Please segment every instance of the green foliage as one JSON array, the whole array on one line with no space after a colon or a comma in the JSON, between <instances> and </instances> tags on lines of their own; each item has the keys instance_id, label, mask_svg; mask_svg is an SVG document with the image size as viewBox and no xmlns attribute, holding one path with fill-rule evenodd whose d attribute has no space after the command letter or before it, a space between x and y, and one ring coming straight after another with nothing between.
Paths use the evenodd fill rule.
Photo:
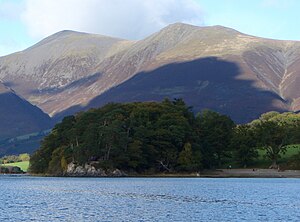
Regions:
<instances>
[{"instance_id":1,"label":"green foliage","mask_svg":"<svg viewBox=\"0 0 300 222\"><path fill-rule=\"evenodd\" d=\"M0 165L2 166L15 166L19 167L22 171L27 172L28 170L29 165L29 161L22 161L24 162L20 162L10 163Z\"/></svg>"},{"instance_id":2,"label":"green foliage","mask_svg":"<svg viewBox=\"0 0 300 222\"><path fill-rule=\"evenodd\" d=\"M27 153L23 153L25 154L20 154L18 157L21 162L25 161L29 161L30 159L30 155Z\"/></svg>"},{"instance_id":3,"label":"green foliage","mask_svg":"<svg viewBox=\"0 0 300 222\"><path fill-rule=\"evenodd\" d=\"M201 165L199 161L201 156L199 147L196 143L194 128L195 118L190 108L186 106L182 99L172 101L166 100L160 103L152 102L120 104L109 104L99 109L93 109L75 116L71 116L64 118L60 124L57 124L50 134L43 141L40 149L36 151L32 157L30 168L31 172L38 173L63 174L68 163L75 162L79 164L83 164L92 161L97 161L98 166L105 168L119 168L125 170L140 172L146 172L154 169L158 171L194 170ZM184 163L178 162L179 155L184 148L186 144L190 144L191 148L189 151L193 158L190 159L191 163Z\"/></svg>"},{"instance_id":4,"label":"green foliage","mask_svg":"<svg viewBox=\"0 0 300 222\"><path fill-rule=\"evenodd\" d=\"M186 143L184 146L183 150L179 153L178 161L179 167L180 170L185 171L194 171L198 170L202 168L201 163L201 155L200 150L197 152L193 152L192 147L193 146L189 143Z\"/></svg>"},{"instance_id":5,"label":"green foliage","mask_svg":"<svg viewBox=\"0 0 300 222\"><path fill-rule=\"evenodd\" d=\"M26 153L22 153L24 154L15 155L11 155L5 156L1 158L0 159L0 164L15 163L19 162L28 161L30 160L30 155Z\"/></svg>"},{"instance_id":6,"label":"green foliage","mask_svg":"<svg viewBox=\"0 0 300 222\"><path fill-rule=\"evenodd\" d=\"M233 152L234 158L239 165L245 167L245 168L254 162L254 161L258 156L257 143L255 137L255 128L249 125L239 125L235 128L231 143L231 147L233 148Z\"/></svg>"},{"instance_id":7,"label":"green foliage","mask_svg":"<svg viewBox=\"0 0 300 222\"><path fill-rule=\"evenodd\" d=\"M260 147L266 151L266 157L272 161L270 168L278 168L278 161L281 157L281 155L285 153L288 145L299 143L299 133L300 119L300 115L295 114L291 113L286 113L280 114L276 112L268 112L270 113L263 114L260 119L253 122L250 125L254 127L256 135L255 140L257 144L257 147Z\"/></svg>"},{"instance_id":8,"label":"green foliage","mask_svg":"<svg viewBox=\"0 0 300 222\"><path fill-rule=\"evenodd\" d=\"M85 164L91 162L96 166L106 169L118 168L126 171L139 173L156 172L176 172L180 171L191 172L198 171L203 168L215 168L227 164L237 163L241 166L247 166L255 161L258 155L259 148L263 148L270 160L276 162L285 151L288 145L300 143L300 115L289 113L280 114L276 112L272 112L262 115L260 119L248 124L236 126L234 122L227 116L208 110L203 111L195 116L190 107L186 106L183 100L179 99L172 101L167 99L161 102L144 102L120 104L110 104L98 109L94 109L64 118L61 123L57 124L52 131L43 141L40 148L32 155L30 163L30 172L35 173L46 173L58 175L63 175L69 163Z\"/></svg>"},{"instance_id":9,"label":"green foliage","mask_svg":"<svg viewBox=\"0 0 300 222\"><path fill-rule=\"evenodd\" d=\"M288 167L292 169L299 170L300 170L300 152L292 156L288 162Z\"/></svg>"},{"instance_id":10,"label":"green foliage","mask_svg":"<svg viewBox=\"0 0 300 222\"><path fill-rule=\"evenodd\" d=\"M62 146L61 148L55 149L52 154L51 159L49 163L48 173L53 174L61 175L63 174L63 170L66 169L66 162L64 162L65 158L64 159L63 152L64 148ZM63 161L63 165L62 163Z\"/></svg>"},{"instance_id":11,"label":"green foliage","mask_svg":"<svg viewBox=\"0 0 300 222\"><path fill-rule=\"evenodd\" d=\"M22 153L24 154L15 155L11 155L2 157L0 160L0 162L1 166L14 166L19 167L22 171L27 172L29 165L30 155L26 153Z\"/></svg>"},{"instance_id":12,"label":"green foliage","mask_svg":"<svg viewBox=\"0 0 300 222\"><path fill-rule=\"evenodd\" d=\"M36 151L31 157L30 162L29 171L33 173L45 173L48 171L49 163L51 160L52 155L53 151L61 146L62 138L63 135L61 135L58 128L61 127L59 123L47 137L46 136L42 142L41 148Z\"/></svg>"},{"instance_id":13,"label":"green foliage","mask_svg":"<svg viewBox=\"0 0 300 222\"><path fill-rule=\"evenodd\" d=\"M202 146L202 150L204 162L203 163L206 168L210 168L214 167L219 166L223 163L223 158L230 156L230 145L235 125L233 121L227 116L219 114L215 112L209 110L205 110L197 115L196 119L197 125L196 130L197 128L197 134L199 142Z\"/></svg>"}]
</instances>

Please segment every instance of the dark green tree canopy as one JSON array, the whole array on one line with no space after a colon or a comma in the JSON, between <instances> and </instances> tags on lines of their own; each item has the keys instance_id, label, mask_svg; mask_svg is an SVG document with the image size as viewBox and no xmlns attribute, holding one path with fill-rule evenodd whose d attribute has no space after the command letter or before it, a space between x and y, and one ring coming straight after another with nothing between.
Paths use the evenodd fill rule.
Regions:
<instances>
[{"instance_id":1,"label":"dark green tree canopy","mask_svg":"<svg viewBox=\"0 0 300 222\"><path fill-rule=\"evenodd\" d=\"M138 173L153 172L195 172L205 168L217 168L229 163L236 163L240 166L248 167L257 157L259 149L263 149L274 168L288 145L300 143L300 114L271 112L264 114L258 119L248 124L236 126L230 117L209 110L205 110L195 115L182 99L169 100L167 99L161 102L141 102L120 104L112 103L98 109L92 109L86 112L81 112L74 116L65 117L61 123L57 124L49 135L45 137L40 147L31 158L30 169L32 173L47 173L61 175L65 172L69 163L74 163L82 165L86 163L92 163L96 166L103 169L121 169L125 171ZM293 164L297 166L297 155L293 160Z\"/></svg>"}]
</instances>

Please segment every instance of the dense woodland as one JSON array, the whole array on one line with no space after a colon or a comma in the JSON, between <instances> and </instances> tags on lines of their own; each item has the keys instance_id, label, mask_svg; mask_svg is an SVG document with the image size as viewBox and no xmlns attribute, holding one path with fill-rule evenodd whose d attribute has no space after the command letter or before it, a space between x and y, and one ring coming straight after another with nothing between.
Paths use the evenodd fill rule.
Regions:
<instances>
[{"instance_id":1,"label":"dense woodland","mask_svg":"<svg viewBox=\"0 0 300 222\"><path fill-rule=\"evenodd\" d=\"M71 116L65 117L62 122L56 125L50 134L43 141L40 148L31 157L30 169L31 173L43 173L61 175L66 171L68 164L72 162L78 164L92 163L97 167L105 169L120 169L129 173L188 172L195 172L205 169L212 169L232 165L239 167L250 167L262 151L268 160L271 167L276 168L282 154L300 143L300 114L270 112L262 115L259 119L247 124L237 125L227 116L208 110L194 114L191 107L187 107L183 100L179 99L171 101L167 99L160 103L156 102L146 102L119 104L110 104L98 109L94 109ZM287 162L289 168L300 168L300 154L295 154Z\"/></svg>"}]
</instances>

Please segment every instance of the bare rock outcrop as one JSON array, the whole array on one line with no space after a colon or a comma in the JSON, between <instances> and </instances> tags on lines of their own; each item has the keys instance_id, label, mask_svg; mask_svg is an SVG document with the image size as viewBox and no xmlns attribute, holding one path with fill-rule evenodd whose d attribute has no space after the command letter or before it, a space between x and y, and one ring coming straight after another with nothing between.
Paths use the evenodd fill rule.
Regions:
<instances>
[{"instance_id":1,"label":"bare rock outcrop","mask_svg":"<svg viewBox=\"0 0 300 222\"><path fill-rule=\"evenodd\" d=\"M127 174L122 171L118 169L109 170L105 171L104 169L100 168L96 168L96 167L92 165L87 163L83 166L82 165L78 165L72 162L73 163L68 164L67 169L65 173L65 176L80 177L120 177L127 176Z\"/></svg>"}]
</instances>

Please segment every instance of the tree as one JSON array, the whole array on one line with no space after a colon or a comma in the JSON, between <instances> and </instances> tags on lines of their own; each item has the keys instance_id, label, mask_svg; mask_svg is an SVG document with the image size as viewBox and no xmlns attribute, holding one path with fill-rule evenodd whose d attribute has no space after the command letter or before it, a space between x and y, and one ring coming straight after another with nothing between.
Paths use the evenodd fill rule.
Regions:
<instances>
[{"instance_id":1,"label":"tree","mask_svg":"<svg viewBox=\"0 0 300 222\"><path fill-rule=\"evenodd\" d=\"M30 169L35 173L45 173L62 174L66 171L68 164L72 162L81 165L89 163L104 169L113 169L118 168L124 170L140 172L150 172L183 170L188 172L198 170L202 167L202 161L206 160L206 166L221 164L223 157L229 154L229 143L234 123L226 116L209 111L201 113L196 122L192 109L186 105L180 98L172 101L166 99L162 102L141 102L121 104L108 104L98 109L94 109L64 118L62 122L56 125L50 134L44 139L39 150L32 156Z\"/></svg>"},{"instance_id":2,"label":"tree","mask_svg":"<svg viewBox=\"0 0 300 222\"><path fill-rule=\"evenodd\" d=\"M178 161L179 169L185 171L196 171L200 169L201 167L201 156L200 152L197 153L193 152L192 147L193 146L189 143L185 143L183 150L179 153Z\"/></svg>"},{"instance_id":3,"label":"tree","mask_svg":"<svg viewBox=\"0 0 300 222\"><path fill-rule=\"evenodd\" d=\"M234 158L239 164L245 168L250 164L252 163L254 159L258 157L257 145L257 141L255 139L255 135L254 128L251 126L247 124L243 125L239 125L234 129L234 133L232 139L231 144L234 154Z\"/></svg>"},{"instance_id":4,"label":"tree","mask_svg":"<svg viewBox=\"0 0 300 222\"><path fill-rule=\"evenodd\" d=\"M30 155L27 153L22 153L24 154L20 154L18 158L20 162L21 161L29 161L30 159Z\"/></svg>"},{"instance_id":5,"label":"tree","mask_svg":"<svg viewBox=\"0 0 300 222\"><path fill-rule=\"evenodd\" d=\"M205 167L209 168L217 166L220 167L222 163L223 158L229 156L230 146L231 139L235 125L233 121L229 117L209 110L206 110L196 116L197 128L197 133L199 137L202 149L203 159Z\"/></svg>"},{"instance_id":6,"label":"tree","mask_svg":"<svg viewBox=\"0 0 300 222\"><path fill-rule=\"evenodd\" d=\"M267 114L262 115L260 119L252 122L251 125L255 127L256 135L256 140L261 147L266 151L266 155L272 162L269 168L278 168L278 161L282 154L286 152L287 146L293 144L297 142L297 128L299 127L300 117L299 115L288 113L280 114L275 112L265 113Z\"/></svg>"},{"instance_id":7,"label":"tree","mask_svg":"<svg viewBox=\"0 0 300 222\"><path fill-rule=\"evenodd\" d=\"M288 162L289 168L296 170L300 170L300 152L292 156Z\"/></svg>"},{"instance_id":8,"label":"tree","mask_svg":"<svg viewBox=\"0 0 300 222\"><path fill-rule=\"evenodd\" d=\"M30 161L29 171L36 174L45 173L48 171L49 163L51 161L52 153L58 148L59 148L61 140L60 141L60 137L58 134L56 126L49 135L42 140L41 148L39 149L31 156Z\"/></svg>"}]
</instances>

